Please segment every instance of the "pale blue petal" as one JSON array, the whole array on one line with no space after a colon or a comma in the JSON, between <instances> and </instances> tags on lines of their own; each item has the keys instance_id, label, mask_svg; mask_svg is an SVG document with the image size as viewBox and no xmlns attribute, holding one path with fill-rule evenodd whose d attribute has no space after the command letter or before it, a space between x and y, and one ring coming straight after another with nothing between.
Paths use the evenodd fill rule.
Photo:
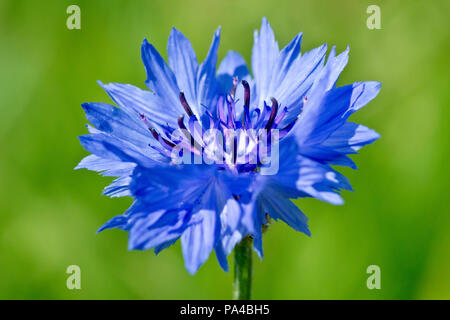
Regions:
<instances>
[{"instance_id":1,"label":"pale blue petal","mask_svg":"<svg viewBox=\"0 0 450 320\"><path fill-rule=\"evenodd\" d=\"M277 62L277 58L279 53L279 48L272 29L266 18L263 18L261 28L259 33L255 29L254 36L254 42L252 52L252 70L256 85L256 94L258 98L257 103L259 107L263 105L264 100L268 98L270 86L273 74L273 70Z\"/></svg>"},{"instance_id":2,"label":"pale blue petal","mask_svg":"<svg viewBox=\"0 0 450 320\"><path fill-rule=\"evenodd\" d=\"M127 176L124 176L119 178L115 180L108 186L104 188L103 193L104 195L112 197L119 197L130 196L132 195L130 189L129 190L129 185L131 181L131 177Z\"/></svg>"},{"instance_id":3,"label":"pale blue petal","mask_svg":"<svg viewBox=\"0 0 450 320\"><path fill-rule=\"evenodd\" d=\"M330 68L332 70L329 76L329 84L327 88L327 90L329 90L334 87L335 87L337 80L339 76L347 64L348 60L349 46L348 48L348 45L346 50L336 57L335 54L335 46L333 46L331 51L327 60L327 64L331 64Z\"/></svg>"},{"instance_id":4,"label":"pale blue petal","mask_svg":"<svg viewBox=\"0 0 450 320\"><path fill-rule=\"evenodd\" d=\"M168 52L168 59L170 67L174 73L179 90L184 92L185 96L193 111L198 116L199 112L197 104L197 81L198 64L196 55L189 40L179 31L173 27L169 37L167 50Z\"/></svg>"},{"instance_id":5,"label":"pale blue petal","mask_svg":"<svg viewBox=\"0 0 450 320\"><path fill-rule=\"evenodd\" d=\"M136 113L134 118L132 118L122 110L116 107L102 103L84 103L82 106L90 123L98 130L122 140L127 141L139 148L145 150L149 149L148 145L153 139L152 135L146 127L142 120L139 119L139 115ZM158 156L155 152L151 152Z\"/></svg>"},{"instance_id":6,"label":"pale blue petal","mask_svg":"<svg viewBox=\"0 0 450 320\"><path fill-rule=\"evenodd\" d=\"M283 126L290 123L297 118L303 107L303 100L305 96L309 95L309 91L314 83L322 72L326 54L327 45L325 44L321 46L305 53L293 63L286 75L284 85L279 87L273 96L278 99L280 104L288 107L288 114L281 124Z\"/></svg>"},{"instance_id":7,"label":"pale blue petal","mask_svg":"<svg viewBox=\"0 0 450 320\"><path fill-rule=\"evenodd\" d=\"M104 158L119 161L136 163L146 167L152 166L159 163L145 155L133 145L127 142L102 133L92 134L84 135L79 137L81 145L88 151L102 158Z\"/></svg>"},{"instance_id":8,"label":"pale blue petal","mask_svg":"<svg viewBox=\"0 0 450 320\"><path fill-rule=\"evenodd\" d=\"M380 89L380 83L376 82L358 82L351 85L335 88L327 92L326 89L329 85L329 79L330 73L328 72L315 84L313 89L300 118L293 130L299 145L308 145L320 144L336 130L343 125L350 115L364 106L377 95Z\"/></svg>"},{"instance_id":9,"label":"pale blue petal","mask_svg":"<svg viewBox=\"0 0 450 320\"><path fill-rule=\"evenodd\" d=\"M168 104L154 93L147 90L143 90L130 84L113 83L105 84L99 81L98 82L117 105L131 116L139 116L139 114L143 114L153 123L160 125L171 124L169 125L176 126L176 118L183 112L178 101L176 105Z\"/></svg>"},{"instance_id":10,"label":"pale blue petal","mask_svg":"<svg viewBox=\"0 0 450 320\"><path fill-rule=\"evenodd\" d=\"M375 131L362 125L350 122L347 122L342 126L330 135L322 144L322 146L329 148L337 152L348 154L355 153L362 147L375 141L380 138L380 135Z\"/></svg>"},{"instance_id":11,"label":"pale blue petal","mask_svg":"<svg viewBox=\"0 0 450 320\"><path fill-rule=\"evenodd\" d=\"M110 176L117 177L126 175L130 175L136 165L134 163L119 161L121 160L113 160L99 157L95 155L89 155L83 159L74 169L87 169L93 171L100 172L104 176Z\"/></svg>"},{"instance_id":12,"label":"pale blue petal","mask_svg":"<svg viewBox=\"0 0 450 320\"><path fill-rule=\"evenodd\" d=\"M219 87L216 78L217 53L220 41L220 28L218 28L215 33L208 53L205 59L200 66L198 70L197 79L197 105L202 116L204 109L199 106L204 106L211 110L215 107L215 103L219 92Z\"/></svg>"},{"instance_id":13,"label":"pale blue petal","mask_svg":"<svg viewBox=\"0 0 450 320\"><path fill-rule=\"evenodd\" d=\"M175 76L157 50L145 39L142 45L142 58L146 69L147 75L146 85L162 100L163 100L165 105L179 106L182 110L179 99L179 89L176 82Z\"/></svg>"},{"instance_id":14,"label":"pale blue petal","mask_svg":"<svg viewBox=\"0 0 450 320\"><path fill-rule=\"evenodd\" d=\"M299 62L300 58L300 52L301 46L302 34L300 33L284 48L280 52L277 58L277 62L274 66L272 80L268 92L270 96L273 96L280 100L280 102L285 103L280 99L284 98L279 94L280 89L291 84L292 79L288 78L287 76L292 66ZM265 97L266 101L271 97Z\"/></svg>"}]
</instances>

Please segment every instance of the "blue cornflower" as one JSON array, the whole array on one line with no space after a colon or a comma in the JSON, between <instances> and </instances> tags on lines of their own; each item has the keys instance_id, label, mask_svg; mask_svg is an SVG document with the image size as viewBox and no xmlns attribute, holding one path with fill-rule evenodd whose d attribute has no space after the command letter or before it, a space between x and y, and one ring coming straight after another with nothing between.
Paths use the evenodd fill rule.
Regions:
<instances>
[{"instance_id":1,"label":"blue cornflower","mask_svg":"<svg viewBox=\"0 0 450 320\"><path fill-rule=\"evenodd\" d=\"M90 169L117 178L103 193L112 197L131 196L135 201L124 214L114 217L99 229L119 228L129 232L129 249L154 249L156 254L180 239L186 267L190 273L195 273L208 258L213 249L222 268L228 270L227 256L245 236L252 237L255 251L262 257L262 229L271 219L283 221L296 230L310 235L306 217L290 200L301 197L312 197L334 204L341 204L340 189L352 190L345 177L333 169L331 165L356 167L348 155L379 138L376 132L364 126L347 121L350 115L361 108L376 96L380 88L379 82L358 82L340 87L334 85L348 60L348 49L336 57L334 46L326 59L327 46L323 45L301 55L300 50L302 35L298 35L280 51L269 23L264 18L259 32L255 31L252 55L252 77L244 60L237 52L229 51L216 70L220 28L215 32L210 49L204 61L200 65L188 38L173 28L168 41L168 64L146 39L142 45L142 57L147 73L146 85L150 90L143 90L128 84L100 84L118 107L102 103L84 103L83 107L90 123L89 134L80 137L82 146L92 154L83 159L77 167ZM216 140L206 141L201 138L208 129L215 129L234 144L228 150ZM258 153L263 145L271 155L276 149L279 162L274 173L267 174L270 166ZM197 156L216 161L191 164L174 162L173 154L185 155L190 151L189 157ZM240 136L232 132L254 132L252 147L242 150ZM264 145L259 138L266 132L267 139ZM173 135L176 130L182 130L182 135Z\"/></svg>"}]
</instances>

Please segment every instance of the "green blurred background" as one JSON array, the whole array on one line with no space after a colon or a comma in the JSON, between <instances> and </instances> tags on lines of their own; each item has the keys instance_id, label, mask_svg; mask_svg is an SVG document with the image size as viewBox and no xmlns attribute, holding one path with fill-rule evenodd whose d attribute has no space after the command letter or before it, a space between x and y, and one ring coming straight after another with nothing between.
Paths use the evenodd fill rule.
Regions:
<instances>
[{"instance_id":1,"label":"green blurred background","mask_svg":"<svg viewBox=\"0 0 450 320\"><path fill-rule=\"evenodd\" d=\"M72 170L86 153L79 144L77 136L86 133L84 116L80 103L90 101L111 102L95 81L130 83L144 88L145 73L140 56L140 46L145 36L166 56L166 43L171 27L175 26L190 38L200 60L205 57L214 29L222 25L220 59L230 49L240 51L249 62L253 40L252 31L260 26L262 16L268 16L281 48L300 31L304 32L302 51L311 49L325 42L342 51L350 44L350 60L338 83L343 84L364 80L378 80L384 84L379 96L351 119L377 130L383 138L354 157L360 170L342 170L351 180L355 193L344 192L345 206L334 206L311 199L299 201L298 205L310 217L311 239L279 222L271 226L264 239L265 258L261 261L254 257L254 299L450 299L449 166L449 99L450 1L286 1L236 0L68 1L8 1L0 0L0 299L231 299L232 273L222 272L213 255L194 277L185 271L179 243L156 256L151 252L127 251L127 233L116 229L96 234L97 228L114 215L122 213L131 203L131 199L110 199L101 195L102 188L111 181L92 172ZM66 267L73 264L81 266L82 290L66 289ZM366 8L371 3L381 7L381 30L368 30ZM66 9L72 3L81 7L81 30L68 30ZM381 290L368 290L366 268L373 264L381 266Z\"/></svg>"}]
</instances>

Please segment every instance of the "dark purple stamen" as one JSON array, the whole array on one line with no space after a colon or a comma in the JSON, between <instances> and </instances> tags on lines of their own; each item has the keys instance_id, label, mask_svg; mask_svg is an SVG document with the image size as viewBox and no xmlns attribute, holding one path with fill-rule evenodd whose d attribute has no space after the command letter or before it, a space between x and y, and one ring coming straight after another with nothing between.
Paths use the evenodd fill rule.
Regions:
<instances>
[{"instance_id":1,"label":"dark purple stamen","mask_svg":"<svg viewBox=\"0 0 450 320\"><path fill-rule=\"evenodd\" d=\"M272 103L272 107L271 111L267 124L265 128L266 130L270 130L272 126L278 111L278 103L276 99L272 97L271 99Z\"/></svg>"},{"instance_id":2,"label":"dark purple stamen","mask_svg":"<svg viewBox=\"0 0 450 320\"><path fill-rule=\"evenodd\" d=\"M241 82L244 88L244 110L242 122L244 129L246 126L247 117L249 116L250 95L250 87L247 81L246 80L242 80L242 82Z\"/></svg>"},{"instance_id":3,"label":"dark purple stamen","mask_svg":"<svg viewBox=\"0 0 450 320\"><path fill-rule=\"evenodd\" d=\"M151 130L152 136L162 145L168 149L171 150L171 148L175 147L176 145L171 141L167 139L166 139L159 134L158 133L153 127Z\"/></svg>"},{"instance_id":4,"label":"dark purple stamen","mask_svg":"<svg viewBox=\"0 0 450 320\"><path fill-rule=\"evenodd\" d=\"M249 106L250 104L250 88L248 82L246 80L242 80L242 84L244 87L244 104L245 106Z\"/></svg>"},{"instance_id":5,"label":"dark purple stamen","mask_svg":"<svg viewBox=\"0 0 450 320\"><path fill-rule=\"evenodd\" d=\"M193 114L192 110L186 100L184 93L181 91L179 94L179 98L182 105L186 112L189 116L190 117L194 115L194 112Z\"/></svg>"},{"instance_id":6,"label":"dark purple stamen","mask_svg":"<svg viewBox=\"0 0 450 320\"><path fill-rule=\"evenodd\" d=\"M183 130L187 130L186 126L184 124L184 115L180 115L177 122L178 122L179 129L180 127Z\"/></svg>"},{"instance_id":7,"label":"dark purple stamen","mask_svg":"<svg viewBox=\"0 0 450 320\"><path fill-rule=\"evenodd\" d=\"M237 158L237 137L238 136L234 135L233 140L233 155L232 153L233 164L236 164Z\"/></svg>"},{"instance_id":8,"label":"dark purple stamen","mask_svg":"<svg viewBox=\"0 0 450 320\"><path fill-rule=\"evenodd\" d=\"M173 142L161 136L151 125L144 114L139 114L140 118L142 119L149 130L152 134L155 139L162 145L168 149L170 149L174 147L175 145Z\"/></svg>"},{"instance_id":9,"label":"dark purple stamen","mask_svg":"<svg viewBox=\"0 0 450 320\"><path fill-rule=\"evenodd\" d=\"M152 129L150 129L151 132L153 136L156 140L159 140L159 136L157 132L153 127Z\"/></svg>"}]
</instances>

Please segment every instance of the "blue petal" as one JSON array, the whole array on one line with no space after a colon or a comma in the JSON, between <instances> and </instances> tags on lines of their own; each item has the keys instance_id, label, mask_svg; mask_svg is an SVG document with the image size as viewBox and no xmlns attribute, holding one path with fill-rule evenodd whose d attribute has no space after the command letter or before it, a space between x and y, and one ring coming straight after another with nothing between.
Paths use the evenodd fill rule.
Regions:
<instances>
[{"instance_id":1,"label":"blue petal","mask_svg":"<svg viewBox=\"0 0 450 320\"><path fill-rule=\"evenodd\" d=\"M218 82L219 82L222 94L229 94L233 86L233 80L236 76L239 81L246 80L249 84L252 93L256 93L254 82L250 75L247 67L245 61L239 53L233 51L229 51L221 63L218 69L217 76ZM244 87L239 83L236 88L235 95L235 107L237 118L240 118L243 110L244 96ZM255 94L251 94L250 97L251 98L250 103L251 106L256 105L257 98Z\"/></svg>"},{"instance_id":2,"label":"blue petal","mask_svg":"<svg viewBox=\"0 0 450 320\"><path fill-rule=\"evenodd\" d=\"M344 154L348 154L355 153L362 147L366 145L371 143L380 138L379 134L373 130L362 125L350 122L347 122L342 126L330 135L322 144L322 146L327 147L333 150Z\"/></svg>"},{"instance_id":3,"label":"blue petal","mask_svg":"<svg viewBox=\"0 0 450 320\"><path fill-rule=\"evenodd\" d=\"M298 208L293 202L289 199L284 198L280 193L279 189L275 188L268 184L260 194L258 202L260 201L265 212L269 213L269 216L276 220L279 219L285 222L291 227L296 230L304 233L309 236L311 235L307 223L308 219Z\"/></svg>"},{"instance_id":4,"label":"blue petal","mask_svg":"<svg viewBox=\"0 0 450 320\"><path fill-rule=\"evenodd\" d=\"M168 241L160 245L155 247L154 250L154 251L156 255L160 253L163 250L169 247L175 243L178 239L175 239Z\"/></svg>"},{"instance_id":5,"label":"blue petal","mask_svg":"<svg viewBox=\"0 0 450 320\"><path fill-rule=\"evenodd\" d=\"M192 221L193 225L186 230L181 238L185 263L186 267L190 273L195 273L200 266L206 261L213 248L215 248L217 257L221 266L225 270L229 269L226 259L226 255L232 251L226 249L220 239L223 234L227 234L239 226L239 219L241 212L239 205L233 196L233 192L230 190L238 187L238 185L228 184L225 178L210 183L205 191L198 200L198 204L195 210L199 210L193 216ZM243 192L246 188L241 183L238 191Z\"/></svg>"},{"instance_id":6,"label":"blue petal","mask_svg":"<svg viewBox=\"0 0 450 320\"><path fill-rule=\"evenodd\" d=\"M343 199L338 195L339 189L352 190L348 180L341 174L334 170L330 167L306 158L300 157L299 165L300 169L298 175L298 179L296 183L297 189L305 193L306 196L314 197L320 200L328 202L336 205L343 204Z\"/></svg>"},{"instance_id":7,"label":"blue petal","mask_svg":"<svg viewBox=\"0 0 450 320\"><path fill-rule=\"evenodd\" d=\"M273 70L276 64L279 52L278 43L276 42L274 34L266 18L263 18L261 28L259 34L255 29L254 36L254 43L252 51L252 70L256 85L256 94L259 98L257 102L257 106L262 106L264 101L268 96L273 74Z\"/></svg>"},{"instance_id":8,"label":"blue petal","mask_svg":"<svg viewBox=\"0 0 450 320\"><path fill-rule=\"evenodd\" d=\"M303 106L303 98L307 95L313 84L316 81L323 69L323 64L325 60L327 45L325 44L321 46L303 54L302 56L296 59L285 76L285 80L282 87L281 85L273 95L278 99L280 103L287 107L289 111L286 117L281 124L281 126L287 125L297 118Z\"/></svg>"},{"instance_id":9,"label":"blue petal","mask_svg":"<svg viewBox=\"0 0 450 320\"><path fill-rule=\"evenodd\" d=\"M349 47L347 45L347 49L338 56L336 58L335 53L335 46L333 46L327 60L327 65L330 65L331 72L329 76L329 84L327 88L327 90L328 90L335 86L338 78L340 74L347 64L348 60Z\"/></svg>"},{"instance_id":10,"label":"blue petal","mask_svg":"<svg viewBox=\"0 0 450 320\"><path fill-rule=\"evenodd\" d=\"M217 71L217 78L219 82L221 87L222 93L229 93L233 86L233 78L236 77L240 80L244 79L248 81L249 75L249 71L245 61L242 56L238 53L234 51L228 51L228 52L221 62Z\"/></svg>"},{"instance_id":11,"label":"blue petal","mask_svg":"<svg viewBox=\"0 0 450 320\"><path fill-rule=\"evenodd\" d=\"M314 85L307 103L299 120L293 130L299 145L311 145L320 144L336 130L343 125L350 115L364 106L378 94L381 84L378 82L358 82L351 85L335 88L327 92L326 90L330 83L331 69L328 69L324 76Z\"/></svg>"},{"instance_id":12,"label":"blue petal","mask_svg":"<svg viewBox=\"0 0 450 320\"><path fill-rule=\"evenodd\" d=\"M185 210L170 210L168 211L160 210L147 215L147 216L136 221L130 230L128 246L130 250L134 249L141 250L147 250L152 248L159 247L170 241L174 241L179 238L184 231L189 225L190 212Z\"/></svg>"},{"instance_id":13,"label":"blue petal","mask_svg":"<svg viewBox=\"0 0 450 320\"><path fill-rule=\"evenodd\" d=\"M197 79L197 106L205 106L211 110L215 106L215 101L219 92L218 84L216 78L217 53L220 41L220 28L218 28L215 33L207 56L200 66L198 70ZM200 111L203 111L202 107Z\"/></svg>"},{"instance_id":14,"label":"blue petal","mask_svg":"<svg viewBox=\"0 0 450 320\"><path fill-rule=\"evenodd\" d=\"M220 216L222 223L221 238L222 236L222 245L224 252L226 255L230 254L235 245L242 240L242 238L249 234L253 231L253 221L252 219L250 228L248 228L247 221L245 221L245 213L242 209L238 202L233 199L229 199L226 205L222 211Z\"/></svg>"},{"instance_id":15,"label":"blue petal","mask_svg":"<svg viewBox=\"0 0 450 320\"><path fill-rule=\"evenodd\" d=\"M310 145L302 146L300 153L305 156L318 162L324 164L330 164L351 167L352 169L356 169L356 164L351 159L341 152L335 151L331 148L325 147L321 144L322 145Z\"/></svg>"},{"instance_id":16,"label":"blue petal","mask_svg":"<svg viewBox=\"0 0 450 320\"><path fill-rule=\"evenodd\" d=\"M342 204L343 201L339 195L339 189L351 190L351 187L346 178L342 175L328 166L300 155L299 154L299 148L291 136L282 141L280 147L280 159L284 159L280 163L279 171L277 175L271 176L265 176L261 184L268 185L277 190L277 192L282 198L312 197L334 204Z\"/></svg>"},{"instance_id":17,"label":"blue petal","mask_svg":"<svg viewBox=\"0 0 450 320\"><path fill-rule=\"evenodd\" d=\"M319 145L302 146L301 153L322 163L329 163L335 165L348 166L356 170L356 166L352 160L345 155L354 154L362 147L373 142L381 136L373 130L358 124L350 122L347 122L335 131L324 141Z\"/></svg>"},{"instance_id":18,"label":"blue petal","mask_svg":"<svg viewBox=\"0 0 450 320\"><path fill-rule=\"evenodd\" d=\"M134 201L133 203L127 210L124 214L116 216L104 224L97 232L100 232L104 230L114 228L118 228L127 231L131 229L135 222L142 218L150 215L153 217L153 221L155 221L161 216L161 212L153 213L143 213L144 207L138 201Z\"/></svg>"},{"instance_id":19,"label":"blue petal","mask_svg":"<svg viewBox=\"0 0 450 320\"><path fill-rule=\"evenodd\" d=\"M79 137L81 145L88 151L102 158L104 158L119 161L136 163L146 167L154 165L158 163L145 155L133 145L127 142L102 133L98 133L96 134L92 134L84 135Z\"/></svg>"},{"instance_id":20,"label":"blue petal","mask_svg":"<svg viewBox=\"0 0 450 320\"><path fill-rule=\"evenodd\" d=\"M104 188L103 193L104 195L112 197L118 197L131 196L131 193L129 189L129 185L132 179L128 176L124 176L119 178L115 180L108 186Z\"/></svg>"},{"instance_id":21,"label":"blue petal","mask_svg":"<svg viewBox=\"0 0 450 320\"><path fill-rule=\"evenodd\" d=\"M104 176L112 176L117 177L131 174L135 166L135 163L129 163L121 161L113 160L109 159L101 158L95 155L89 155L83 159L74 169L87 169L93 171L100 172Z\"/></svg>"},{"instance_id":22,"label":"blue petal","mask_svg":"<svg viewBox=\"0 0 450 320\"><path fill-rule=\"evenodd\" d=\"M182 110L179 99L179 93L180 91L177 85L175 77L173 73L167 65L164 60L152 44L148 43L145 38L142 47L142 58L146 69L147 75L146 85L167 105L178 106L180 111Z\"/></svg>"},{"instance_id":23,"label":"blue petal","mask_svg":"<svg viewBox=\"0 0 450 320\"><path fill-rule=\"evenodd\" d=\"M186 269L193 275L198 269L208 258L211 252L214 247L220 231L220 227L216 212L214 210L202 209L195 215L202 220L201 221L191 226L182 234L181 239L182 248Z\"/></svg>"},{"instance_id":24,"label":"blue petal","mask_svg":"<svg viewBox=\"0 0 450 320\"><path fill-rule=\"evenodd\" d=\"M188 165L184 166L161 166L150 168L138 168L134 171L133 180L130 186L135 198L138 199L154 210L166 208L178 208L180 204L186 202L191 204L202 195L205 189L209 185L214 169L212 166L206 167L194 165Z\"/></svg>"},{"instance_id":25,"label":"blue petal","mask_svg":"<svg viewBox=\"0 0 450 320\"><path fill-rule=\"evenodd\" d=\"M182 111L178 100L176 105L168 104L162 99L154 93L147 90L143 90L130 84L126 84L114 83L104 84L98 80L99 85L103 88L117 105L131 116L138 116L138 114L145 114L151 122L160 125L164 125L169 124L176 127L176 120Z\"/></svg>"},{"instance_id":26,"label":"blue petal","mask_svg":"<svg viewBox=\"0 0 450 320\"><path fill-rule=\"evenodd\" d=\"M120 228L126 225L128 221L127 217L123 216L124 215L120 215L114 217L107 222L101 227L97 230L97 233L102 231L105 230L113 228Z\"/></svg>"},{"instance_id":27,"label":"blue petal","mask_svg":"<svg viewBox=\"0 0 450 320\"><path fill-rule=\"evenodd\" d=\"M84 103L82 106L90 123L95 126L97 130L101 131L117 138L131 143L146 153L148 152L158 158L159 156L156 152L150 149L148 145L153 139L152 135L139 118L138 114L135 114L135 118L132 118L122 110L116 107L102 103Z\"/></svg>"},{"instance_id":28,"label":"blue petal","mask_svg":"<svg viewBox=\"0 0 450 320\"><path fill-rule=\"evenodd\" d=\"M197 105L197 91L196 80L198 69L198 64L196 55L189 40L179 31L177 29L173 28L170 34L167 47L169 64L176 78L177 85L180 90L184 92L185 96L193 111L197 115L199 115L199 109Z\"/></svg>"},{"instance_id":29,"label":"blue petal","mask_svg":"<svg viewBox=\"0 0 450 320\"><path fill-rule=\"evenodd\" d=\"M138 167L133 174L133 180L130 185L133 196L145 207L154 210L169 210L169 212L179 212L183 210L190 212L189 217L185 215L183 223L176 223L179 218L172 213L165 213L160 219L166 217L171 218L163 223L154 221L145 223L144 227L133 226L133 235L130 239L130 248L146 249L157 246L177 238L183 233L183 246L185 254L186 266L191 273L195 272L207 257L212 249L216 249L216 254L223 268L227 269L226 256L229 252L223 247L219 240L222 233L227 233L239 228L240 209L233 195L245 192L251 180L247 177L236 176L226 172L219 171L214 166L170 166L147 168L148 169ZM215 218L214 235L210 228L212 223L210 215ZM156 229L161 235L156 234ZM144 223L136 221L140 224Z\"/></svg>"},{"instance_id":30,"label":"blue petal","mask_svg":"<svg viewBox=\"0 0 450 320\"><path fill-rule=\"evenodd\" d=\"M301 33L294 37L294 38L286 47L282 49L277 58L277 61L272 72L273 74L269 91L268 89L269 94L279 99L283 98L279 93L283 87L290 85L293 79L286 77L290 70L293 65L300 60L300 51L301 45L302 35ZM265 97L264 101L265 100L271 97ZM298 77L298 73L296 76Z\"/></svg>"},{"instance_id":31,"label":"blue petal","mask_svg":"<svg viewBox=\"0 0 450 320\"><path fill-rule=\"evenodd\" d=\"M263 256L262 233L262 226L267 223L266 216L267 212L259 198L259 195L265 184L258 181L255 181L256 190L253 190L251 198L247 201L243 200L242 206L244 213L241 223L240 231L235 238L233 242L233 246L239 242L240 242L243 237L249 234L253 237L253 247L256 252L261 259Z\"/></svg>"},{"instance_id":32,"label":"blue petal","mask_svg":"<svg viewBox=\"0 0 450 320\"><path fill-rule=\"evenodd\" d=\"M229 270L228 262L226 253L225 252L221 242L220 241L216 243L215 249L216 257L219 263L219 264L224 271L228 272Z\"/></svg>"}]
</instances>

